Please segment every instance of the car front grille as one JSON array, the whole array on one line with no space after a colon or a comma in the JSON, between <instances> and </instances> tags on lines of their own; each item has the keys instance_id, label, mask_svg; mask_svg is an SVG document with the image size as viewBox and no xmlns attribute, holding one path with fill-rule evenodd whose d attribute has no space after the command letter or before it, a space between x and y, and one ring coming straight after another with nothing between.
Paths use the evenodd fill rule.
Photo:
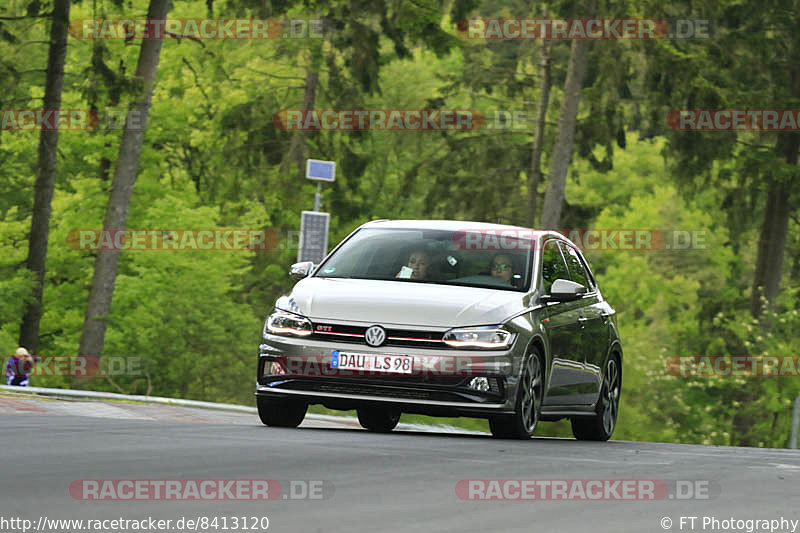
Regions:
<instances>
[{"instance_id":1,"label":"car front grille","mask_svg":"<svg viewBox=\"0 0 800 533\"><path fill-rule=\"evenodd\" d=\"M387 339L382 346L410 346L422 348L448 348L442 340L444 332L386 328ZM344 343L365 344L365 332L368 327L336 324L314 323L314 331L310 337L316 340L335 341Z\"/></svg>"},{"instance_id":2,"label":"car front grille","mask_svg":"<svg viewBox=\"0 0 800 533\"><path fill-rule=\"evenodd\" d=\"M505 394L504 378L487 376L490 390L483 392L474 391L467 386L471 378L453 377L437 377L421 379L415 378L397 378L393 379L381 378L310 378L299 376L272 375L263 378L258 382L263 385L271 385L278 389L286 389L336 394L362 395L402 399L453 401L462 401L466 398L477 401L502 398Z\"/></svg>"},{"instance_id":3,"label":"car front grille","mask_svg":"<svg viewBox=\"0 0 800 533\"><path fill-rule=\"evenodd\" d=\"M411 389L402 389L396 388L389 390L384 388L365 385L350 384L346 385L321 384L317 386L317 391L324 392L352 394L378 396L413 399L431 399L431 392Z\"/></svg>"},{"instance_id":4,"label":"car front grille","mask_svg":"<svg viewBox=\"0 0 800 533\"><path fill-rule=\"evenodd\" d=\"M395 383L372 383L364 381L305 379L285 379L275 386L275 390L286 389L291 390L324 393L334 396L341 394L390 398L400 401L405 400L423 400L456 402L471 401L477 404L485 402L499 401L502 397L502 385L498 382L490 391L481 393L463 387L448 387L414 386L408 383L403 384Z\"/></svg>"}]
</instances>

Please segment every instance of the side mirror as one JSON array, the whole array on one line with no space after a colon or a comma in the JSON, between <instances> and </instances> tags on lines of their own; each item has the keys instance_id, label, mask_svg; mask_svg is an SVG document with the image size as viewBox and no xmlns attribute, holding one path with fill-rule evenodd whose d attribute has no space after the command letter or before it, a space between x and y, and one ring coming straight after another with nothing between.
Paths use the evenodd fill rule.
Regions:
<instances>
[{"instance_id":1,"label":"side mirror","mask_svg":"<svg viewBox=\"0 0 800 533\"><path fill-rule=\"evenodd\" d=\"M587 288L581 284L569 280L561 279L556 279L551 286L550 294L545 296L547 301L570 301L578 298L587 292Z\"/></svg>"},{"instance_id":2,"label":"side mirror","mask_svg":"<svg viewBox=\"0 0 800 533\"><path fill-rule=\"evenodd\" d=\"M310 261L306 261L293 264L290 268L289 274L293 280L298 281L306 277L310 274L314 267L314 263Z\"/></svg>"}]
</instances>

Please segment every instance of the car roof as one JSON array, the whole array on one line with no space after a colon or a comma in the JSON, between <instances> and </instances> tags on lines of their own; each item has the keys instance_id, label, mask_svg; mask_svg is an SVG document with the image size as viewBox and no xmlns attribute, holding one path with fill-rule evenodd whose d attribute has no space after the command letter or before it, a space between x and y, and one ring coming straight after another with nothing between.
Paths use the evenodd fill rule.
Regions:
<instances>
[{"instance_id":1,"label":"car roof","mask_svg":"<svg viewBox=\"0 0 800 533\"><path fill-rule=\"evenodd\" d=\"M531 232L530 238L539 238L550 235L558 237L570 243L568 238L557 232L549 230L537 230L518 226L480 222L448 220L374 220L364 224L360 227L367 228L410 229L437 229L449 231L495 231L499 232L506 231L520 231Z\"/></svg>"}]
</instances>

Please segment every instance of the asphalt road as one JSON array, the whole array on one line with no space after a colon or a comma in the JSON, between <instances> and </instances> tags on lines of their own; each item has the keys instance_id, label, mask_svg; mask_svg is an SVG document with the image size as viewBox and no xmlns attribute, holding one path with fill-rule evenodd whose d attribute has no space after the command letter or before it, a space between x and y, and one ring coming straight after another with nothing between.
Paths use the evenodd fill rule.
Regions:
<instances>
[{"instance_id":1,"label":"asphalt road","mask_svg":"<svg viewBox=\"0 0 800 533\"><path fill-rule=\"evenodd\" d=\"M37 525L40 515L52 519L171 519L207 517L227 518L228 531L232 531L232 517L269 517L269 531L482 531L570 532L663 531L662 518L670 517L673 531L712 531L701 518L800 520L800 451L734 448L631 442L589 443L558 439L534 439L525 442L497 441L485 436L399 431L384 435L371 434L348 424L310 422L299 429L266 428L254 416L226 413L218 419L207 411L193 420L189 410L179 410L170 421L154 416L151 406L128 406L129 417L97 415L56 414L33 403L17 400L11 406L0 403L0 519L25 518ZM237 501L79 501L70 494L70 483L83 479L279 479L288 498L290 482L322 481L322 499L278 499L265 502ZM461 479L538 479L637 479L666 481L670 494L656 501L463 501L454 490ZM709 499L676 500L676 480L699 482L709 490ZM687 520L680 528L680 516L699 516L692 530ZM22 531L7 524L0 531Z\"/></svg>"}]
</instances>

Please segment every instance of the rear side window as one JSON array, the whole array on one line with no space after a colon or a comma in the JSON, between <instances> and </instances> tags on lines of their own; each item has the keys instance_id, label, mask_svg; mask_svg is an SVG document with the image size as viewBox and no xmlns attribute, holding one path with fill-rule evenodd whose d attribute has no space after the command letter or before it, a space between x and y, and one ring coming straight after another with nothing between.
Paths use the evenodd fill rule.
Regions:
<instances>
[{"instance_id":1,"label":"rear side window","mask_svg":"<svg viewBox=\"0 0 800 533\"><path fill-rule=\"evenodd\" d=\"M551 240L546 242L542 250L542 279L545 294L549 294L551 286L556 279L569 279L569 273L557 241Z\"/></svg>"},{"instance_id":2,"label":"rear side window","mask_svg":"<svg viewBox=\"0 0 800 533\"><path fill-rule=\"evenodd\" d=\"M579 256L577 251L572 246L565 246L565 255L569 268L570 276L572 281L579 283L588 289L590 292L594 290L594 287Z\"/></svg>"}]
</instances>

